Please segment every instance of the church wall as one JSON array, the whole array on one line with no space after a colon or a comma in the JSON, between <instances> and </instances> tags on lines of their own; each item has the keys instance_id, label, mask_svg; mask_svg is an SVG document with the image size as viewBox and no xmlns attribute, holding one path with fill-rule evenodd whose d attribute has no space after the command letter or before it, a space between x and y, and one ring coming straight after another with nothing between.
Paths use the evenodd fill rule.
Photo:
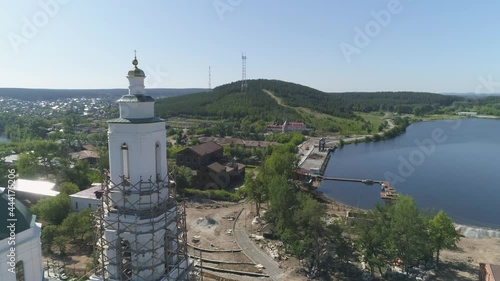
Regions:
<instances>
[{"instance_id":1,"label":"church wall","mask_svg":"<svg viewBox=\"0 0 500 281\"><path fill-rule=\"evenodd\" d=\"M35 226L20 233L16 234L15 244L16 254L16 262L23 261L24 267L24 272L25 280L31 280L35 281L42 280L43 276L43 270L40 239L41 231L40 225L36 224ZM16 281L16 274L8 271L9 267L8 260L9 248L13 246L8 244L8 239L0 240L0 280L5 281Z\"/></svg>"},{"instance_id":2,"label":"church wall","mask_svg":"<svg viewBox=\"0 0 500 281\"><path fill-rule=\"evenodd\" d=\"M163 121L158 123L142 124L141 128L137 128L134 124L110 124L109 142L110 164L111 180L116 184L121 182L120 176L123 175L122 146L125 142L128 146L130 182L133 184L139 182L141 175L145 181L151 176L154 181L156 178L156 154L155 145L159 142L160 156L159 174L161 179L166 179L167 171L166 146L166 133Z\"/></svg>"},{"instance_id":3,"label":"church wall","mask_svg":"<svg viewBox=\"0 0 500 281\"><path fill-rule=\"evenodd\" d=\"M123 118L147 118L154 117L150 114L155 111L154 110L154 102L145 102L135 103L125 102L120 104L120 117Z\"/></svg>"}]
</instances>

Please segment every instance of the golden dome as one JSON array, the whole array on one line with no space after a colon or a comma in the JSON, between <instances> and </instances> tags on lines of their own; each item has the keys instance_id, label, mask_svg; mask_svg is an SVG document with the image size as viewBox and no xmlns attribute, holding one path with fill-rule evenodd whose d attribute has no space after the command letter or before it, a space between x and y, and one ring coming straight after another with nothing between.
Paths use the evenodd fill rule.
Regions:
<instances>
[{"instance_id":1,"label":"golden dome","mask_svg":"<svg viewBox=\"0 0 500 281\"><path fill-rule=\"evenodd\" d=\"M138 61L135 54L133 62L131 63L135 66L128 72L128 78L141 77L145 77L145 72L137 67L138 63Z\"/></svg>"}]
</instances>

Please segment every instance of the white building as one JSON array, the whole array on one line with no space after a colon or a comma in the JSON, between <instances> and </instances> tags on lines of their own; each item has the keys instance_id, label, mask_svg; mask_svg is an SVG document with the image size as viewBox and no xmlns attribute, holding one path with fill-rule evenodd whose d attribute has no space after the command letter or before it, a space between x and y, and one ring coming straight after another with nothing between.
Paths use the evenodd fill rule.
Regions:
<instances>
[{"instance_id":1,"label":"white building","mask_svg":"<svg viewBox=\"0 0 500 281\"><path fill-rule=\"evenodd\" d=\"M49 181L37 180L17 179L14 184L13 189L16 193L16 197L19 199L27 199L33 203L39 199L48 197L52 197L57 196L60 192L55 190L55 183Z\"/></svg>"},{"instance_id":2,"label":"white building","mask_svg":"<svg viewBox=\"0 0 500 281\"><path fill-rule=\"evenodd\" d=\"M100 264L96 274L90 280L128 280L132 281L187 280L190 268L185 249L186 238L184 221L179 213L175 197L168 185L167 172L166 137L165 122L154 116L154 99L146 94L144 85L145 73L137 67L138 61L133 59L133 67L128 73L129 93L118 100L120 114L119 118L108 121L110 172L110 180L105 189L103 196L103 205L99 212L101 237L96 246L101 253Z\"/></svg>"},{"instance_id":3,"label":"white building","mask_svg":"<svg viewBox=\"0 0 500 281\"><path fill-rule=\"evenodd\" d=\"M458 112L457 115L462 116L475 117L479 114L476 112Z\"/></svg>"},{"instance_id":4,"label":"white building","mask_svg":"<svg viewBox=\"0 0 500 281\"><path fill-rule=\"evenodd\" d=\"M103 184L99 183L95 183L90 187L86 189L73 194L69 195L71 202L71 207L73 211L79 211L90 208L93 211L97 210L98 206L102 206L102 195L104 191Z\"/></svg>"},{"instance_id":5,"label":"white building","mask_svg":"<svg viewBox=\"0 0 500 281\"><path fill-rule=\"evenodd\" d=\"M41 236L41 225L35 222L35 216L31 214L28 208L20 201L8 196L8 191L0 189L0 219L1 223L0 232L0 281L43 281L43 271L40 236ZM14 204L15 210L8 210ZM11 216L11 212L16 215Z\"/></svg>"}]
</instances>

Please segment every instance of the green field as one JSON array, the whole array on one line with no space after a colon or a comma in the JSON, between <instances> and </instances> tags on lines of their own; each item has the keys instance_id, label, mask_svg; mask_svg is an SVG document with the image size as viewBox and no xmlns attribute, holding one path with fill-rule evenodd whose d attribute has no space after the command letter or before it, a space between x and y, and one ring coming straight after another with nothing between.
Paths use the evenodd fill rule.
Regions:
<instances>
[{"instance_id":1,"label":"green field","mask_svg":"<svg viewBox=\"0 0 500 281\"><path fill-rule=\"evenodd\" d=\"M378 128L380 125L384 123L384 119L385 113L379 112L372 112L370 113L356 113L356 114L372 124L374 128Z\"/></svg>"}]
</instances>

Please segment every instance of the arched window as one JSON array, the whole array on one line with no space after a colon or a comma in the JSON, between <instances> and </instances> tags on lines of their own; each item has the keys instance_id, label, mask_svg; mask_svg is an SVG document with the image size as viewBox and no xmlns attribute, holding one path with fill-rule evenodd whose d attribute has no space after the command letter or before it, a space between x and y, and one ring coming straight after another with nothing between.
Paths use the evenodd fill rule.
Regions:
<instances>
[{"instance_id":1,"label":"arched window","mask_svg":"<svg viewBox=\"0 0 500 281\"><path fill-rule=\"evenodd\" d=\"M121 147L122 155L122 173L124 177L128 179L130 175L129 174L129 149L127 144L125 143L123 143Z\"/></svg>"},{"instance_id":2,"label":"arched window","mask_svg":"<svg viewBox=\"0 0 500 281\"><path fill-rule=\"evenodd\" d=\"M159 142L156 142L155 147L155 160L156 174L156 178L157 180L161 180L161 150Z\"/></svg>"},{"instance_id":3,"label":"arched window","mask_svg":"<svg viewBox=\"0 0 500 281\"><path fill-rule=\"evenodd\" d=\"M20 261L18 261L15 266L16 281L25 281L24 268L24 264L22 260Z\"/></svg>"},{"instance_id":4,"label":"arched window","mask_svg":"<svg viewBox=\"0 0 500 281\"><path fill-rule=\"evenodd\" d=\"M122 280L129 280L132 276L132 266L131 259L132 259L130 242L124 239L120 240L120 246L121 266Z\"/></svg>"}]
</instances>

